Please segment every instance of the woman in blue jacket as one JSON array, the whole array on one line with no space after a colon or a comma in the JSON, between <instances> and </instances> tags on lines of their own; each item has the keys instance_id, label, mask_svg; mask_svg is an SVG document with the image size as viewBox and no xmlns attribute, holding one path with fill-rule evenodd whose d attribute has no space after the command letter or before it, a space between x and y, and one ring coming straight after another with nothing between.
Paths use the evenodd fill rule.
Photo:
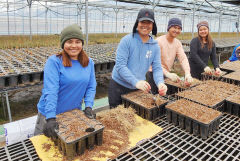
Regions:
<instances>
[{"instance_id":1,"label":"woman in blue jacket","mask_svg":"<svg viewBox=\"0 0 240 161\"><path fill-rule=\"evenodd\" d=\"M59 54L50 56L47 61L44 68L44 82L43 86L42 95L37 106L38 108L38 116L34 134L36 135L43 132L46 136L51 137L56 137L55 129L57 129L58 125L56 121L56 115L61 113L75 109L81 109L82 101L84 101L86 107L84 111L86 115L90 118L94 118L95 114L93 113L92 108L96 91L96 83L94 67L94 62L87 55L84 51L83 48L84 41L82 32L80 27L76 24L65 27L61 33L61 46L63 50Z\"/></svg>"},{"instance_id":2,"label":"woman in blue jacket","mask_svg":"<svg viewBox=\"0 0 240 161\"><path fill-rule=\"evenodd\" d=\"M133 28L133 33L129 34L122 38L119 45L117 49L116 60L114 68L112 74L112 78L110 81L108 91L108 96L110 108L113 108L122 103L121 95L128 93L137 89L148 92L150 91L151 87L147 81L145 81L146 77L145 76L150 66L152 65L153 73L154 80L158 87L159 93L161 95L165 95L167 90L165 83L164 85L163 73L161 65L160 54L160 49L156 40L154 40L152 36L149 35L151 31L153 35L157 35L157 27L154 18L154 12L150 9L144 8L139 11L137 19Z\"/></svg>"}]
</instances>

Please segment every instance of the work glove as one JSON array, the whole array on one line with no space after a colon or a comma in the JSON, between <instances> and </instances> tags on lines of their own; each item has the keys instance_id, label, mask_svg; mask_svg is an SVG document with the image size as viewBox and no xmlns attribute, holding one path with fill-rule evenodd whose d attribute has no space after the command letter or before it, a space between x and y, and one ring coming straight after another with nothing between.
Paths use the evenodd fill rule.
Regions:
<instances>
[{"instance_id":1,"label":"work glove","mask_svg":"<svg viewBox=\"0 0 240 161\"><path fill-rule=\"evenodd\" d=\"M210 66L209 68L208 66L204 68L204 72L207 74L211 75L212 73L212 69L211 71Z\"/></svg>"},{"instance_id":2,"label":"work glove","mask_svg":"<svg viewBox=\"0 0 240 161\"><path fill-rule=\"evenodd\" d=\"M177 74L168 72L165 76L171 80L171 81L176 82L180 82L180 78Z\"/></svg>"},{"instance_id":3,"label":"work glove","mask_svg":"<svg viewBox=\"0 0 240 161\"><path fill-rule=\"evenodd\" d=\"M92 108L88 107L86 107L84 111L84 114L90 119L96 119L96 115L93 111Z\"/></svg>"},{"instance_id":4,"label":"work glove","mask_svg":"<svg viewBox=\"0 0 240 161\"><path fill-rule=\"evenodd\" d=\"M186 74L185 77L184 82L186 86L190 86L193 81L193 79L191 75L192 74Z\"/></svg>"},{"instance_id":5,"label":"work glove","mask_svg":"<svg viewBox=\"0 0 240 161\"><path fill-rule=\"evenodd\" d=\"M46 120L47 122L44 126L43 128L43 132L45 136L55 139L57 138L57 135L56 130L60 129L59 128L57 121L56 123L56 118L50 118Z\"/></svg>"},{"instance_id":6,"label":"work glove","mask_svg":"<svg viewBox=\"0 0 240 161\"><path fill-rule=\"evenodd\" d=\"M147 92L152 89L151 88L151 87L149 83L143 80L141 80L136 83L136 88L141 90Z\"/></svg>"},{"instance_id":7,"label":"work glove","mask_svg":"<svg viewBox=\"0 0 240 161\"><path fill-rule=\"evenodd\" d=\"M159 83L158 86L158 91L160 96L162 96L166 95L167 90L167 86L163 83Z\"/></svg>"},{"instance_id":8,"label":"work glove","mask_svg":"<svg viewBox=\"0 0 240 161\"><path fill-rule=\"evenodd\" d=\"M221 75L222 73L222 71L218 68L216 68L215 73L217 75Z\"/></svg>"}]
</instances>

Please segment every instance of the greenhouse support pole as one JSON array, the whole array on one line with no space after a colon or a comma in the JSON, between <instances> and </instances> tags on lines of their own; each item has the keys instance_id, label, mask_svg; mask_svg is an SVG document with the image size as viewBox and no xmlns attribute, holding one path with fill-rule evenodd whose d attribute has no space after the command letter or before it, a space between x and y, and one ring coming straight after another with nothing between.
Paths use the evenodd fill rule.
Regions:
<instances>
[{"instance_id":1,"label":"greenhouse support pole","mask_svg":"<svg viewBox=\"0 0 240 161\"><path fill-rule=\"evenodd\" d=\"M104 10L102 8L102 33L104 33Z\"/></svg>"},{"instance_id":2,"label":"greenhouse support pole","mask_svg":"<svg viewBox=\"0 0 240 161\"><path fill-rule=\"evenodd\" d=\"M15 0L14 1L14 25L15 35L16 33L16 20L15 7Z\"/></svg>"},{"instance_id":3,"label":"greenhouse support pole","mask_svg":"<svg viewBox=\"0 0 240 161\"><path fill-rule=\"evenodd\" d=\"M3 114L6 119L6 113L4 101L4 95L5 94L1 93L1 98L3 110Z\"/></svg>"},{"instance_id":4,"label":"greenhouse support pole","mask_svg":"<svg viewBox=\"0 0 240 161\"><path fill-rule=\"evenodd\" d=\"M31 12L32 0L27 0L29 8L29 27L30 33L29 37L30 35L30 39L32 42L32 31L31 18Z\"/></svg>"},{"instance_id":5,"label":"greenhouse support pole","mask_svg":"<svg viewBox=\"0 0 240 161\"><path fill-rule=\"evenodd\" d=\"M194 4L193 14L192 21L192 39L194 36L194 26L195 12L195 2Z\"/></svg>"},{"instance_id":6,"label":"greenhouse support pole","mask_svg":"<svg viewBox=\"0 0 240 161\"><path fill-rule=\"evenodd\" d=\"M182 31L182 35L184 36L185 23L185 9L184 11L183 18Z\"/></svg>"},{"instance_id":7,"label":"greenhouse support pole","mask_svg":"<svg viewBox=\"0 0 240 161\"><path fill-rule=\"evenodd\" d=\"M116 7L114 8L115 14L116 15L115 18L115 37L117 37L117 22L119 9L117 7L117 0L116 1Z\"/></svg>"},{"instance_id":8,"label":"greenhouse support pole","mask_svg":"<svg viewBox=\"0 0 240 161\"><path fill-rule=\"evenodd\" d=\"M45 8L46 6L45 15L45 33L47 36L48 32L48 24L47 15L48 11L47 2L45 2Z\"/></svg>"},{"instance_id":9,"label":"greenhouse support pole","mask_svg":"<svg viewBox=\"0 0 240 161\"><path fill-rule=\"evenodd\" d=\"M153 2L151 4L154 12L156 6L157 6L158 3L159 5L160 0L156 0L158 1L156 3L155 0L153 0Z\"/></svg>"},{"instance_id":10,"label":"greenhouse support pole","mask_svg":"<svg viewBox=\"0 0 240 161\"><path fill-rule=\"evenodd\" d=\"M8 28L8 35L10 35L10 30L9 17L9 5L8 0L7 1L7 14Z\"/></svg>"},{"instance_id":11,"label":"greenhouse support pole","mask_svg":"<svg viewBox=\"0 0 240 161\"><path fill-rule=\"evenodd\" d=\"M5 90L5 95L6 101L8 112L9 117L9 121L12 122L12 119L10 107L8 96L8 92L6 91Z\"/></svg>"},{"instance_id":12,"label":"greenhouse support pole","mask_svg":"<svg viewBox=\"0 0 240 161\"><path fill-rule=\"evenodd\" d=\"M86 46L88 46L88 0L85 0L85 27L86 41Z\"/></svg>"},{"instance_id":13,"label":"greenhouse support pole","mask_svg":"<svg viewBox=\"0 0 240 161\"><path fill-rule=\"evenodd\" d=\"M167 32L167 28L168 20L168 11L166 10L165 16L166 14L165 25L166 23L165 27L165 31L163 32Z\"/></svg>"},{"instance_id":14,"label":"greenhouse support pole","mask_svg":"<svg viewBox=\"0 0 240 161\"><path fill-rule=\"evenodd\" d=\"M192 39L194 36L194 25L195 13L203 4L205 1L202 2L198 7L197 9L196 6L196 0L194 2L193 14L192 27Z\"/></svg>"},{"instance_id":15,"label":"greenhouse support pole","mask_svg":"<svg viewBox=\"0 0 240 161\"><path fill-rule=\"evenodd\" d=\"M218 37L220 40L221 34L221 22L222 12L220 10L219 15L219 22L218 33Z\"/></svg>"},{"instance_id":16,"label":"greenhouse support pole","mask_svg":"<svg viewBox=\"0 0 240 161\"><path fill-rule=\"evenodd\" d=\"M240 16L240 12L239 10L238 16L238 20L237 33L237 37L239 37L239 28Z\"/></svg>"}]
</instances>

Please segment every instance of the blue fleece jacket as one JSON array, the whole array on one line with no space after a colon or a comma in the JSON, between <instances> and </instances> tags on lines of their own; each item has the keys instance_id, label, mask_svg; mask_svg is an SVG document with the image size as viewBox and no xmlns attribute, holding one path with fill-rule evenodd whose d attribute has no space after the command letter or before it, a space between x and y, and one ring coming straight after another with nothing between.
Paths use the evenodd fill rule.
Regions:
<instances>
[{"instance_id":1,"label":"blue fleece jacket","mask_svg":"<svg viewBox=\"0 0 240 161\"><path fill-rule=\"evenodd\" d=\"M236 53L235 53L237 48L240 47L240 44L238 44L234 49L230 58L228 59L231 61L235 61L239 59L236 57Z\"/></svg>"},{"instance_id":2,"label":"blue fleece jacket","mask_svg":"<svg viewBox=\"0 0 240 161\"><path fill-rule=\"evenodd\" d=\"M82 101L84 100L86 107L93 107L94 99L96 91L96 83L94 67L94 62L89 58L89 63L87 67L82 67L78 60L71 60L72 64L72 67L64 67L62 63L62 59L54 55L49 57L45 65L44 70L44 86L42 90L42 95L37 106L40 113L46 117L46 119L51 118L55 118L57 114L58 114L77 108L81 110Z\"/></svg>"},{"instance_id":3,"label":"blue fleece jacket","mask_svg":"<svg viewBox=\"0 0 240 161\"><path fill-rule=\"evenodd\" d=\"M117 49L116 60L114 68L113 67L112 77L114 81L127 88L134 89L136 89L135 84L140 80L145 80L146 78L145 76L150 66L152 65L153 73L154 80L157 85L164 82L163 75L162 67L161 66L161 62L160 49L158 44L157 41L150 37L149 41L145 43L143 43L138 33L134 33L134 37L131 33L122 38Z\"/></svg>"}]
</instances>

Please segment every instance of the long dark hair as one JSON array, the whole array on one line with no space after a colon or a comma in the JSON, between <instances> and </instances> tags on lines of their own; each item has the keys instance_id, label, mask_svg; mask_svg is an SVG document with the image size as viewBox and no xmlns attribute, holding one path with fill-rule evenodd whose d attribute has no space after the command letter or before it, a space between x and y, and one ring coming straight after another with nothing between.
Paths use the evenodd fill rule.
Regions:
<instances>
[{"instance_id":1,"label":"long dark hair","mask_svg":"<svg viewBox=\"0 0 240 161\"><path fill-rule=\"evenodd\" d=\"M57 57L62 57L62 62L65 67L71 67L72 65L70 56L69 56L65 50L62 50L61 52L57 54ZM88 66L89 60L88 56L87 55L83 49L82 49L78 56L78 60L83 67L84 67Z\"/></svg>"}]
</instances>

